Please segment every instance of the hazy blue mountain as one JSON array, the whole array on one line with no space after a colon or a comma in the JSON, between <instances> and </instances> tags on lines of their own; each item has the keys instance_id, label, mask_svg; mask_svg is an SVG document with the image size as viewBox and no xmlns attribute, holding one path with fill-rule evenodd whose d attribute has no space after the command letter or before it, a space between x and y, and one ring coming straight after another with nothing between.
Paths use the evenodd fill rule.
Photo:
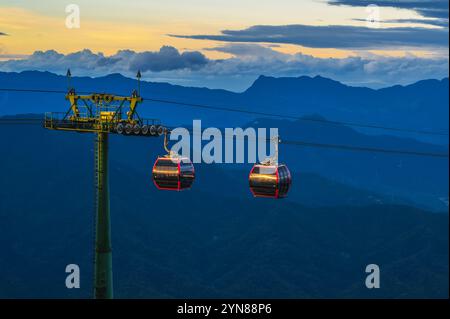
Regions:
<instances>
[{"instance_id":1,"label":"hazy blue mountain","mask_svg":"<svg viewBox=\"0 0 450 319\"><path fill-rule=\"evenodd\" d=\"M213 90L202 88L185 87L163 83L141 82L141 95L149 98L170 100L235 108L263 112L278 113L296 116L317 114L330 120L365 123L391 127L396 127L419 130L448 131L449 105L449 89L448 78L440 80L425 80L406 86L397 86L376 90L359 87L351 87L323 77L276 78L260 76L249 89L241 93L235 93L223 90ZM202 119L205 125L222 127L240 125L253 119L250 115L222 112L215 112L206 110L147 101L139 110L142 115L152 118L161 118L167 125L178 125L188 123L195 119ZM55 94L11 93L0 92L0 115L27 113L42 113L46 111L65 111L67 107L62 95ZM28 71L19 73L0 73L0 87L25 88L38 88L54 90L67 90L67 81L65 77L45 72ZM70 84L79 91L91 92L95 91L128 94L137 87L136 80L126 78L119 74L112 74L107 76L98 78L80 77L73 77ZM448 144L448 136L440 137L433 136L413 135L412 137L426 141ZM405 135L398 132L367 129L366 133L375 134Z\"/></svg>"},{"instance_id":2,"label":"hazy blue mountain","mask_svg":"<svg viewBox=\"0 0 450 319\"><path fill-rule=\"evenodd\" d=\"M406 86L397 86L376 90L360 87L351 87L336 81L318 76L313 78L303 76L298 78L275 78L261 76L244 94L247 100L256 100L267 107L271 105L282 111L291 114L318 114L330 119L345 121L352 121L378 124L386 126L409 128L414 128L419 130L448 131L448 116L449 112L448 99L449 86L448 78L440 80L425 80Z\"/></svg>"},{"instance_id":3,"label":"hazy blue mountain","mask_svg":"<svg viewBox=\"0 0 450 319\"><path fill-rule=\"evenodd\" d=\"M110 146L111 202L115 291L117 297L174 297L183 298L206 297L274 297L299 298L309 297L418 298L448 298L448 214L435 214L404 205L396 205L384 196L344 185L316 175L294 170L294 183L289 199L279 201L252 199L247 187L247 170L207 165L197 166L197 178L191 191L179 193L157 191L153 185L150 172L153 160L162 149L161 139L112 136ZM90 297L92 292L93 244L93 135L48 131L38 126L2 125L0 142L2 177L0 181L0 239L3 248L0 253L0 297ZM382 273L382 290L367 290L364 285L366 264L379 263ZM81 268L81 290L68 290L64 287L65 265L76 262Z\"/></svg>"}]
</instances>

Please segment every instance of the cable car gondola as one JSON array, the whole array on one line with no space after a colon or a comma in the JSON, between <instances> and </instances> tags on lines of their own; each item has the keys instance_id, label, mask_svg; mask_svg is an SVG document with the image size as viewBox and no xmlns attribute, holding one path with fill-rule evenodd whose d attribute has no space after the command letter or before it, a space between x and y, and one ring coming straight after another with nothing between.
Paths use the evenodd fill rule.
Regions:
<instances>
[{"instance_id":1,"label":"cable car gondola","mask_svg":"<svg viewBox=\"0 0 450 319\"><path fill-rule=\"evenodd\" d=\"M161 190L168 190L179 191L191 188L193 182L195 178L195 171L192 163L189 158L180 156L170 151L167 147L167 131L165 131L164 146L168 154L167 155L158 157L153 166L152 175L153 181L156 187Z\"/></svg>"},{"instance_id":2,"label":"cable car gondola","mask_svg":"<svg viewBox=\"0 0 450 319\"><path fill-rule=\"evenodd\" d=\"M266 160L261 163L255 164L251 170L249 176L249 183L250 189L254 197L264 197L277 199L286 197L292 181L290 172L288 168L285 164L278 164L278 136L275 145L275 156Z\"/></svg>"}]
</instances>

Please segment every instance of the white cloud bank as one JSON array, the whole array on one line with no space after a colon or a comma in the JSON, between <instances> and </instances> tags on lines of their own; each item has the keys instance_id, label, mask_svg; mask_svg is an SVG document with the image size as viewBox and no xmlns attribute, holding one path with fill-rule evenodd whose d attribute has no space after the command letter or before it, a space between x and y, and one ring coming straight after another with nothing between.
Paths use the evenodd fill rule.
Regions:
<instances>
[{"instance_id":1,"label":"white cloud bank","mask_svg":"<svg viewBox=\"0 0 450 319\"><path fill-rule=\"evenodd\" d=\"M64 75L69 67L74 76L99 76L115 73L119 73L133 78L139 68L142 72L144 80L161 81L190 86L204 86L212 88L221 88L239 91L245 90L259 75L276 76L284 76L319 75L337 80L351 85L377 87L389 86L396 84L407 84L424 79L449 77L449 62L448 57L437 56L424 58L411 55L403 57L388 57L371 55L342 58L319 58L299 53L295 54L280 53L273 48L256 44L244 44L236 43L205 50L213 50L232 54L231 58L220 60L211 60L199 51L179 52L176 48L165 46L158 51L137 52L130 50L122 50L110 56L85 50L65 55L52 50L43 52L37 51L28 57L18 60L11 60L0 62L0 71L13 72L28 70L48 71Z\"/></svg>"}]
</instances>

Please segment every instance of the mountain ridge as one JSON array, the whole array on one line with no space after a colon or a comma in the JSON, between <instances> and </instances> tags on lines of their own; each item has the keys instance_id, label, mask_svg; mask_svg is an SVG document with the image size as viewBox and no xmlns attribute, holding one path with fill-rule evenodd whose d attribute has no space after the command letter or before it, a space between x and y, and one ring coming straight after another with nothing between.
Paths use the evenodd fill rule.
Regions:
<instances>
[{"instance_id":1,"label":"mountain ridge","mask_svg":"<svg viewBox=\"0 0 450 319\"><path fill-rule=\"evenodd\" d=\"M374 126L399 127L399 131L359 128L361 132L374 135L385 134L404 137L409 135L418 140L448 145L448 137L423 134L412 134L401 130L448 132L449 104L449 89L448 78L440 80L423 80L407 86L395 86L377 90L366 88L349 86L334 80L318 76L314 77L280 78L260 76L249 89L240 93L223 90L180 86L162 82L140 82L140 93L144 98L143 106L137 111L144 117L159 118L168 125L173 126L189 123L194 119L201 119L205 125L217 127L236 127L251 121L255 116L250 112L272 114L294 118L316 113L330 121L361 123ZM12 92L2 91L0 95L0 115L6 115L30 113L42 113L50 111L63 112L67 110L67 103L62 96L55 94ZM0 73L0 87L67 91L68 82L65 77L48 72L25 71L20 73ZM69 84L79 92L104 92L127 95L137 88L137 81L117 73L101 77L72 77ZM171 101L208 106L202 107L158 102L158 100ZM225 111L222 109L236 109L240 114ZM218 112L214 107L223 108Z\"/></svg>"},{"instance_id":2,"label":"mountain ridge","mask_svg":"<svg viewBox=\"0 0 450 319\"><path fill-rule=\"evenodd\" d=\"M420 83L440 82L444 83L449 81L449 77L445 77L440 79L436 78L428 78L424 79L404 85L400 84L391 85L380 88L373 88L349 85L333 79L319 75L311 76L304 75L295 77L277 77L260 74L248 88L241 92L236 92L224 89L212 89L205 87L185 86L177 84L173 84L168 82L162 82L147 80L141 80L141 83L158 84L165 84L176 87L192 88L205 89L213 91L225 91L233 93L242 93L248 90L260 81L269 79L280 80L288 79L297 80L314 80L327 82L341 85L342 86L352 88L361 88L373 91L377 91L400 87L410 87ZM96 79L109 78L116 78L136 81L136 79L126 76L118 72L108 74L99 76L74 76L74 78ZM66 76L48 71L25 70L18 72L10 72L0 71L0 74L15 74L19 75L24 74L24 75L43 74L53 75L59 78Z\"/></svg>"}]
</instances>

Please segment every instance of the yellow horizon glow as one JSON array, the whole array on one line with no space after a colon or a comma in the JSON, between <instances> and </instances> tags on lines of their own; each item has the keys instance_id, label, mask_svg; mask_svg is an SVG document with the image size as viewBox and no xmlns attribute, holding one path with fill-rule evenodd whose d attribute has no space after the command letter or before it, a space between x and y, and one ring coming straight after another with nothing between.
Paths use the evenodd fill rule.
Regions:
<instances>
[{"instance_id":1,"label":"yellow horizon glow","mask_svg":"<svg viewBox=\"0 0 450 319\"><path fill-rule=\"evenodd\" d=\"M263 12L267 12L267 8L258 13L247 10L245 24L237 22L242 20L242 13L226 18L236 7L227 7L211 16L211 8L206 7L203 11L195 13L206 17L200 19L194 16L186 17L179 15L183 8L177 7L173 17L169 18L166 11L157 12L157 18L144 20L142 16L137 15L137 19L130 22L128 17L124 17L118 22L110 20L103 16L98 19L94 19L95 13L91 13L84 16L82 10L81 29L69 29L65 27L65 15L43 14L32 10L14 6L6 7L0 7L0 31L5 32L9 36L0 36L0 54L12 54L29 55L36 51L56 50L61 53L66 54L88 49L96 53L101 52L107 55L114 55L118 50L127 49L138 51L158 51L162 45L172 45L181 51L190 50L199 50L209 58L214 59L230 58L230 54L205 49L223 45L227 42L207 40L199 40L171 37L166 34L219 34L222 29L243 29L264 20L268 24L283 20L286 24L295 23L295 16L289 15L285 17L271 17L266 20L262 18ZM292 44L281 44L271 49L288 54L300 53L322 58L342 58L358 55L354 51L330 48L324 49L310 48ZM297 23L321 25L325 24L323 20L317 18L322 9L323 16L327 17L327 24L337 24L343 20L330 14L336 7L329 8L321 5L305 7L317 16L312 18L307 15L298 18ZM403 50L370 50L374 54L390 56L403 56L407 53ZM405 15L404 10L390 9L383 11L388 18L394 14L400 12ZM346 8L347 13L361 12L362 8ZM426 51L407 51L420 56L428 55ZM176 1L167 1L175 8ZM285 0L293 6L293 0ZM111 15L118 14L116 9ZM243 4L245 8L250 4Z\"/></svg>"}]
</instances>

